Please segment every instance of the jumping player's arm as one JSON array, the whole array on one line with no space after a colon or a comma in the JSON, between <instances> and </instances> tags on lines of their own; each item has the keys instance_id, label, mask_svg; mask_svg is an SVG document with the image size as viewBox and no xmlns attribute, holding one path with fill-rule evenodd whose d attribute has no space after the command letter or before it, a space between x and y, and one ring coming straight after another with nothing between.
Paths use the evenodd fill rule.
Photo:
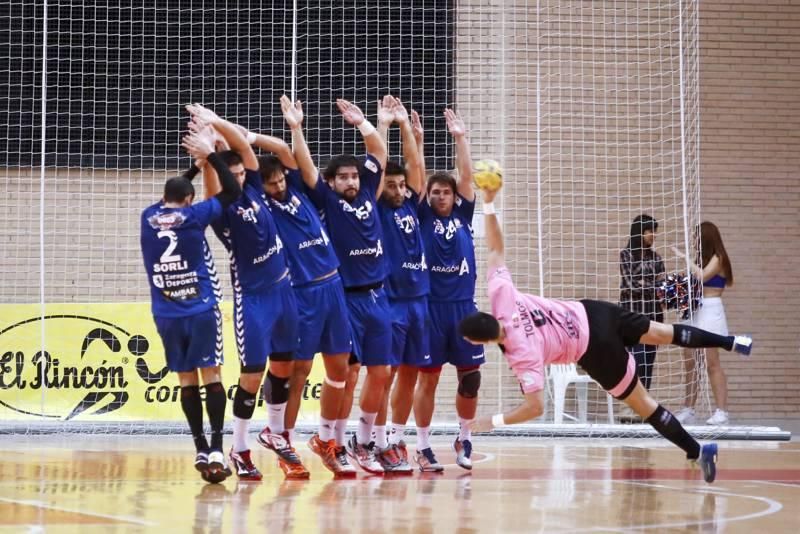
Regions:
<instances>
[{"instance_id":1,"label":"jumping player's arm","mask_svg":"<svg viewBox=\"0 0 800 534\"><path fill-rule=\"evenodd\" d=\"M379 199L383 186L383 169L385 169L387 158L387 153L386 144L376 129L365 117L359 107L344 99L337 99L337 106L345 121L358 128L362 135L365 145L368 154L374 157L377 161L380 167L380 174L375 194Z\"/></svg>"},{"instance_id":2,"label":"jumping player's arm","mask_svg":"<svg viewBox=\"0 0 800 534\"><path fill-rule=\"evenodd\" d=\"M505 265L504 254L504 242L502 233L498 219L495 213L493 201L499 189L495 191L482 190L484 219L484 230L488 252L487 259L488 272L491 272Z\"/></svg>"},{"instance_id":3,"label":"jumping player's arm","mask_svg":"<svg viewBox=\"0 0 800 534\"><path fill-rule=\"evenodd\" d=\"M456 166L458 170L459 180L457 186L458 194L470 202L474 202L475 198L475 193L472 182L472 162L465 122L456 112L451 109L447 108L444 113L449 132L455 141L456 147Z\"/></svg>"},{"instance_id":4,"label":"jumping player's arm","mask_svg":"<svg viewBox=\"0 0 800 534\"><path fill-rule=\"evenodd\" d=\"M300 169L304 184L312 191L316 188L319 177L319 171L314 163L302 130L302 124L304 116L302 104L299 100L292 104L291 100L284 94L280 99L282 112L285 120L291 131L293 155L296 162L296 167Z\"/></svg>"},{"instance_id":5,"label":"jumping player's arm","mask_svg":"<svg viewBox=\"0 0 800 534\"><path fill-rule=\"evenodd\" d=\"M478 417L470 423L470 427L473 432L488 432L496 428L508 425L522 423L536 418L542 415L544 403L543 396L543 391L539 390L531 393L524 393L524 402L510 411L490 416L486 416Z\"/></svg>"},{"instance_id":6,"label":"jumping player's arm","mask_svg":"<svg viewBox=\"0 0 800 534\"><path fill-rule=\"evenodd\" d=\"M424 165L420 160L420 154L417 145L414 127L413 127L406 108L402 104L399 99L395 98L393 108L395 120L400 126L401 134L403 157L405 165L407 176L406 180L407 186L419 195L422 195L424 174L420 172Z\"/></svg>"},{"instance_id":7,"label":"jumping player's arm","mask_svg":"<svg viewBox=\"0 0 800 534\"><path fill-rule=\"evenodd\" d=\"M216 172L219 178L221 189L214 197L218 200L224 210L232 203L241 195L242 190L240 185L226 165L218 156L214 151L214 145L213 140L210 136L199 133L194 133L187 136L183 139L182 145L187 151L191 155L195 158L205 160Z\"/></svg>"}]
</instances>

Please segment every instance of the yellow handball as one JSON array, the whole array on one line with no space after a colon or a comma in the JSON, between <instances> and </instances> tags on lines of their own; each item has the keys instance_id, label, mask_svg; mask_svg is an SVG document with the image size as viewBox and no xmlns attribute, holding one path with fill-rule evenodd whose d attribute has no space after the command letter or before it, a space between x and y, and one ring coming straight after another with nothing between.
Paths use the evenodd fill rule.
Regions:
<instances>
[{"instance_id":1,"label":"yellow handball","mask_svg":"<svg viewBox=\"0 0 800 534\"><path fill-rule=\"evenodd\" d=\"M485 159L479 161L474 164L473 175L473 179L477 187L483 190L492 191L496 191L501 187L503 182L502 173L502 169L497 161L489 159Z\"/></svg>"}]
</instances>

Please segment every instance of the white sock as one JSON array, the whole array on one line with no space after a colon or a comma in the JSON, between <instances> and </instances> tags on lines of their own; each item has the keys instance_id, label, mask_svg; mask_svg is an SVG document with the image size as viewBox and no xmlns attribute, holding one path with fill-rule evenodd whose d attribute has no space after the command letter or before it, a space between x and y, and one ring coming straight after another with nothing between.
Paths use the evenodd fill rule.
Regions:
<instances>
[{"instance_id":1,"label":"white sock","mask_svg":"<svg viewBox=\"0 0 800 534\"><path fill-rule=\"evenodd\" d=\"M249 420L245 419L241 419L233 415L233 448L235 452L239 452L248 450L247 441L247 435L249 424Z\"/></svg>"},{"instance_id":2,"label":"white sock","mask_svg":"<svg viewBox=\"0 0 800 534\"><path fill-rule=\"evenodd\" d=\"M373 427L374 441L377 448L384 449L388 448L388 443L386 429L386 425L377 425Z\"/></svg>"},{"instance_id":3,"label":"white sock","mask_svg":"<svg viewBox=\"0 0 800 534\"><path fill-rule=\"evenodd\" d=\"M293 428L291 429L285 429L286 432L288 432L289 438L289 442L290 446L293 442L294 444L296 434L295 433L295 429Z\"/></svg>"},{"instance_id":4,"label":"white sock","mask_svg":"<svg viewBox=\"0 0 800 534\"><path fill-rule=\"evenodd\" d=\"M472 421L472 419L466 419L459 416L459 440L462 441L471 439L471 430L468 423Z\"/></svg>"},{"instance_id":5,"label":"white sock","mask_svg":"<svg viewBox=\"0 0 800 534\"><path fill-rule=\"evenodd\" d=\"M417 450L421 451L431 447L429 439L430 437L430 427L417 427Z\"/></svg>"},{"instance_id":6,"label":"white sock","mask_svg":"<svg viewBox=\"0 0 800 534\"><path fill-rule=\"evenodd\" d=\"M287 402L280 404L267 404L268 414L268 425L272 433L276 434L280 434L285 431L284 420Z\"/></svg>"},{"instance_id":7,"label":"white sock","mask_svg":"<svg viewBox=\"0 0 800 534\"><path fill-rule=\"evenodd\" d=\"M335 438L338 446L345 446L346 442L347 419L337 419L335 423Z\"/></svg>"},{"instance_id":8,"label":"white sock","mask_svg":"<svg viewBox=\"0 0 800 534\"><path fill-rule=\"evenodd\" d=\"M321 441L326 442L330 440L335 438L335 428L336 422L332 420L327 419L320 417L319 432L319 437Z\"/></svg>"},{"instance_id":9,"label":"white sock","mask_svg":"<svg viewBox=\"0 0 800 534\"><path fill-rule=\"evenodd\" d=\"M359 422L356 436L357 438L357 442L364 445L369 444L371 440L371 434L375 419L377 418L377 412L373 413L367 413L362 410L359 418Z\"/></svg>"},{"instance_id":10,"label":"white sock","mask_svg":"<svg viewBox=\"0 0 800 534\"><path fill-rule=\"evenodd\" d=\"M396 445L405 438L405 425L393 424L390 427L388 437L388 441L389 445Z\"/></svg>"}]
</instances>

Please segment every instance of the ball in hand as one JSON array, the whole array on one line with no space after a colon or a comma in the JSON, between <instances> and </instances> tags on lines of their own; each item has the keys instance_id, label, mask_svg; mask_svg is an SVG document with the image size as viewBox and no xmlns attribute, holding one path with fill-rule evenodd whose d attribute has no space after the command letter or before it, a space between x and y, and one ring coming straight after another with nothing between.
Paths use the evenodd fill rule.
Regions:
<instances>
[{"instance_id":1,"label":"ball in hand","mask_svg":"<svg viewBox=\"0 0 800 534\"><path fill-rule=\"evenodd\" d=\"M473 179L476 185L480 189L490 191L496 191L501 187L503 182L502 175L502 169L497 161L489 159L485 159L479 161L474 164L473 175Z\"/></svg>"}]
</instances>

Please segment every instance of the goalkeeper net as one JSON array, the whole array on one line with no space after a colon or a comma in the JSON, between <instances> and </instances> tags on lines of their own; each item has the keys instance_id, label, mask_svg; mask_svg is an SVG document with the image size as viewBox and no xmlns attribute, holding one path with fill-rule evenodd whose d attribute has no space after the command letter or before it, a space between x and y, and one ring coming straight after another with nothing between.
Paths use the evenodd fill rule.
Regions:
<instances>
[{"instance_id":1,"label":"goalkeeper net","mask_svg":"<svg viewBox=\"0 0 800 534\"><path fill-rule=\"evenodd\" d=\"M492 157L504 165L503 220L509 263L519 289L555 298L594 298L618 302L620 285L619 257L635 215L648 213L660 224L654 247L663 258L666 273L685 271L688 265L669 249L691 250L692 230L699 220L698 2L669 0L502 2L415 0L318 2L278 0L221 8L212 2L176 0L154 3L112 2L29 2L10 0L0 14L3 55L0 59L0 121L3 231L0 286L0 418L16 430L69 429L81 424L112 431L184 429L175 379L165 373L161 346L149 313L148 292L138 244L140 210L160 198L164 180L189 165L178 144L187 118L182 105L196 101L253 130L288 138L277 100L284 93L304 101L306 136L319 166L335 154L364 152L358 132L343 123L333 103L339 96L354 101L373 119L377 100L389 92L422 115L428 170L453 169L453 150L441 112L455 106L467 123L474 159ZM680 408L687 396L683 352L661 347L655 360L651 389L655 397L672 409ZM563 422L598 423L609 434L624 417L600 389L590 384L585 398L567 391ZM519 387L496 349L489 350L479 406L494 412L519 402ZM455 372L445 369L437 395L436 424L454 422ZM486 308L481 217L476 214L475 231L479 270L478 306ZM302 421L316 420L320 373L305 389ZM225 384L232 388L238 374L234 342L226 338ZM698 414L710 411L703 367L689 380L698 392ZM210 239L229 303L226 255L214 238ZM548 410L539 422L554 433L554 380L548 380ZM399 135L392 131L389 157L400 160Z\"/></svg>"}]
</instances>

